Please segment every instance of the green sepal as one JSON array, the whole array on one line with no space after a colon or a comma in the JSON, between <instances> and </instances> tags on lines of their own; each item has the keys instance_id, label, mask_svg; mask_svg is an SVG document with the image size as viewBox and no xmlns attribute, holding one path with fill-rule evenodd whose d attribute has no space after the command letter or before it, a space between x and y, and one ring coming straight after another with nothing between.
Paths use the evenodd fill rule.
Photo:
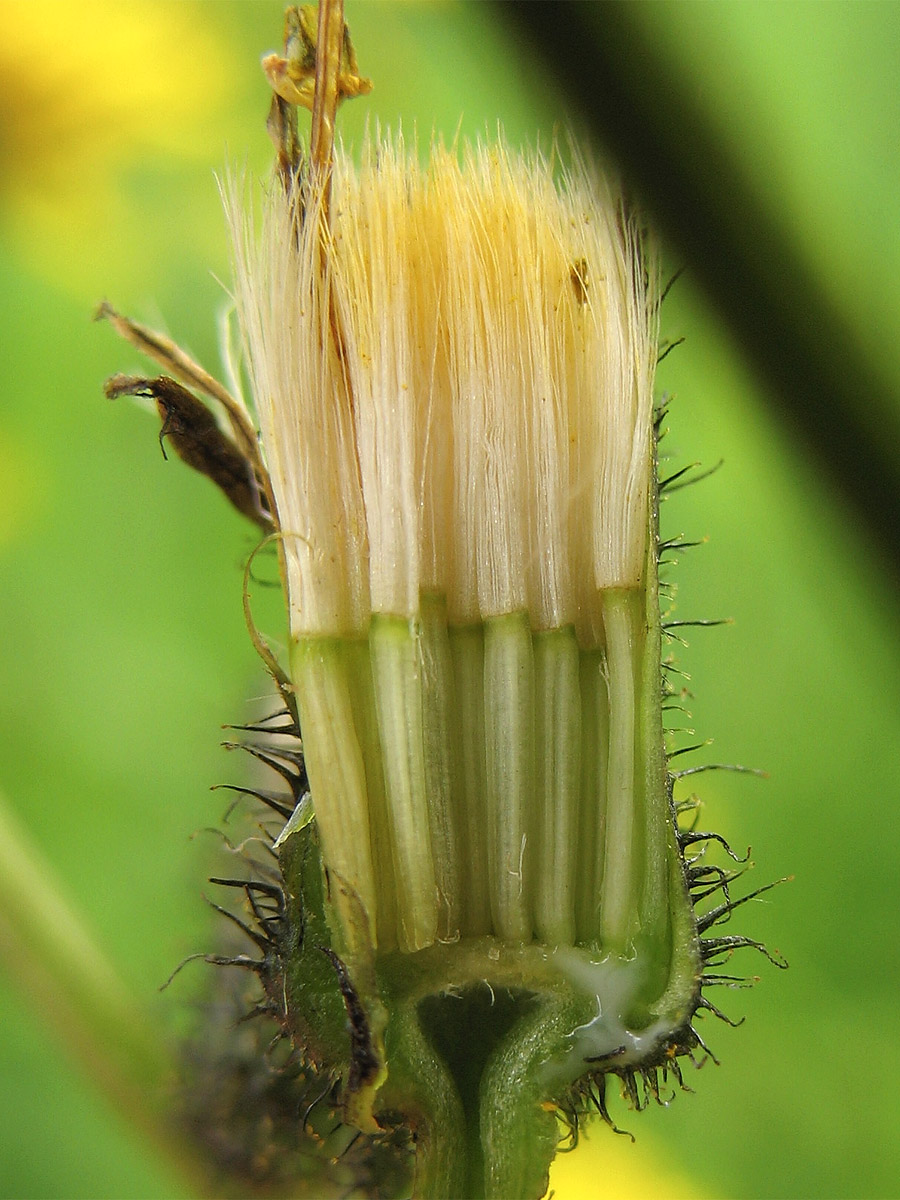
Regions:
<instances>
[{"instance_id":1,"label":"green sepal","mask_svg":"<svg viewBox=\"0 0 900 1200\"><path fill-rule=\"evenodd\" d=\"M333 936L325 916L324 897L324 879L317 831L314 821L283 839L279 848L279 861L283 875L286 911L278 948L284 977L273 981L273 987L283 985L283 994L272 999L284 1005L292 1037L318 1069L344 1074L349 1071L350 1055L345 1006L336 971L325 951L333 951Z\"/></svg>"},{"instance_id":2,"label":"green sepal","mask_svg":"<svg viewBox=\"0 0 900 1200\"><path fill-rule=\"evenodd\" d=\"M367 929L367 919L356 898L342 887L340 880L323 869L315 821L309 821L281 841L278 854L285 885L286 920L282 922L285 932L279 944L284 990L272 999L283 1007L292 1038L319 1070L343 1079L342 1099L346 1123L371 1134L379 1129L371 1113L377 1092L386 1075L382 1035L386 1017L376 991L373 960L358 949L352 957L348 951L343 924L336 921L334 907L339 908L345 921L359 910L357 926ZM357 947L363 938L354 937Z\"/></svg>"}]
</instances>

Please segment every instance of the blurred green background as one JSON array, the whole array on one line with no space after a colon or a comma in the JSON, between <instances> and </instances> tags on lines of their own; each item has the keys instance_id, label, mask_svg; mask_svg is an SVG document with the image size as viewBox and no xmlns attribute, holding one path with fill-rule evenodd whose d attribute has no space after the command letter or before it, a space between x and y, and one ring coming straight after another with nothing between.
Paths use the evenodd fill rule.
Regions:
<instances>
[{"instance_id":1,"label":"blurred green background","mask_svg":"<svg viewBox=\"0 0 900 1200\"><path fill-rule=\"evenodd\" d=\"M99 940L165 1030L190 1000L189 980L158 998L156 989L183 955L210 947L210 919L201 899L207 850L193 832L218 821L225 805L208 785L237 777L237 765L218 748L219 725L244 718L267 684L242 626L241 565L255 538L212 487L159 454L154 420L126 404L102 399L107 374L144 368L135 352L89 318L100 298L170 333L217 371L216 319L230 267L214 174L229 159L263 174L271 156L264 125L268 91L256 61L280 42L279 0L78 3L53 7L5 0L0 48L0 631L0 785ZM639 1138L634 1146L598 1127L553 1176L558 1200L594 1197L891 1197L900 1195L898 983L900 673L895 598L870 546L835 498L835 488L786 437L735 343L698 292L689 265L664 305L664 335L686 340L660 367L660 389L673 395L664 449L673 464L726 462L714 476L666 501L664 531L709 540L677 565L677 618L734 616L733 627L695 631L677 659L691 675L693 728L715 741L708 759L765 767L769 780L718 773L698 777L704 824L754 852L754 884L792 873L796 880L744 909L732 928L764 939L791 960L786 974L750 959L759 986L720 998L742 1029L705 1020L703 1032L723 1063L686 1076L696 1093L639 1117L613 1111ZM895 385L900 422L900 7L894 3L681 3L634 5L634 17L700 101L831 301ZM474 135L501 120L512 143L548 142L566 115L538 62L520 53L487 5L347 0L361 67L377 90L343 111L344 138L357 141L367 118L452 135L458 126ZM0 1191L4 1197L147 1197L183 1195L178 1184L75 1068L15 985L14 962L0 981ZM280 633L274 602L264 622Z\"/></svg>"}]
</instances>

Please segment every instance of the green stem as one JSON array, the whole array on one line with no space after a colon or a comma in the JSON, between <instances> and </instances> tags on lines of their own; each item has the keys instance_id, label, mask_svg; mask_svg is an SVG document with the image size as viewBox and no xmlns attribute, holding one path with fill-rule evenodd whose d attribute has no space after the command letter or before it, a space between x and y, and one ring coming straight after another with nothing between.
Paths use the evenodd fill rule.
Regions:
<instances>
[{"instance_id":1,"label":"green stem","mask_svg":"<svg viewBox=\"0 0 900 1200\"><path fill-rule=\"evenodd\" d=\"M455 1083L445 1063L428 1042L421 1026L417 1006L412 1002L398 1002L392 1009L385 1041L387 1054L391 1063L388 1080L381 1093L381 1102L390 1110L399 1111L416 1135L416 1150L413 1200L455 1200L468 1194L468 1158L466 1148L466 1120Z\"/></svg>"},{"instance_id":2,"label":"green stem","mask_svg":"<svg viewBox=\"0 0 900 1200\"><path fill-rule=\"evenodd\" d=\"M214 1191L208 1166L177 1132L170 1107L177 1070L157 1027L130 993L54 880L53 872L19 824L4 798L0 795L0 958L31 1009L41 1015L64 1047L119 1113L155 1147L166 1163L180 1175L190 1194L211 1195Z\"/></svg>"},{"instance_id":3,"label":"green stem","mask_svg":"<svg viewBox=\"0 0 900 1200\"><path fill-rule=\"evenodd\" d=\"M484 1197L488 1200L535 1200L546 1192L551 1164L557 1148L560 1131L540 1068L562 1048L583 1016L583 1003L569 995L556 995L549 993L536 998L536 1010L519 1019L493 1053L485 1069L480 1090L480 1128L484 1167Z\"/></svg>"},{"instance_id":4,"label":"green stem","mask_svg":"<svg viewBox=\"0 0 900 1200\"><path fill-rule=\"evenodd\" d=\"M554 1102L585 1069L582 1054L591 1054L597 1038L590 1034L575 1043L580 1028L590 1030L601 1001L592 991L595 973L590 957L576 951L561 960L539 945L513 947L497 938L435 946L415 956L391 955L377 969L390 1016L385 1041L389 1065L388 1081L382 1091L383 1122L398 1110L416 1132L416 1197L462 1196L470 1200L536 1200L543 1195L560 1132ZM603 975L604 1001L614 1021L619 995ZM617 1031L600 1030L602 1051ZM628 993L633 972L619 992Z\"/></svg>"}]
</instances>

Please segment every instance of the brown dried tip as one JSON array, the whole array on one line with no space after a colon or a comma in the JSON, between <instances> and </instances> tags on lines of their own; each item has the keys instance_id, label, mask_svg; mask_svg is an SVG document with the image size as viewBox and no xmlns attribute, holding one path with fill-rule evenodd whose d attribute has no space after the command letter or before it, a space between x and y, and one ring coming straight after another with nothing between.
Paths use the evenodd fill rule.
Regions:
<instances>
[{"instance_id":1,"label":"brown dried tip","mask_svg":"<svg viewBox=\"0 0 900 1200\"><path fill-rule=\"evenodd\" d=\"M274 92L289 104L306 108L312 112L315 91L318 33L318 15L315 6L289 6L285 12L284 55L269 54L262 61L262 67ZM355 52L345 23L337 71L337 91L338 101L368 94L372 89L372 81L360 75Z\"/></svg>"},{"instance_id":2,"label":"brown dried tip","mask_svg":"<svg viewBox=\"0 0 900 1200\"><path fill-rule=\"evenodd\" d=\"M266 55L261 64L274 93L267 128L278 152L279 168L286 179L297 174L302 157L297 127L296 108L302 107L312 111L311 158L316 167L325 167L329 163L336 110L343 100L367 94L372 90L372 81L361 76L347 26L343 21L342 0L321 0L318 10L310 5L288 7L285 14L284 53Z\"/></svg>"},{"instance_id":3,"label":"brown dried tip","mask_svg":"<svg viewBox=\"0 0 900 1200\"><path fill-rule=\"evenodd\" d=\"M267 533L273 532L274 524L270 515L263 509L263 497L250 460L244 456L232 439L220 428L212 412L192 393L168 376L150 378L117 374L105 381L104 391L107 398L114 399L124 395L148 397L155 401L162 423L158 439L165 455L164 441L167 437L180 459L195 470L211 479L225 494L235 508Z\"/></svg>"}]
</instances>

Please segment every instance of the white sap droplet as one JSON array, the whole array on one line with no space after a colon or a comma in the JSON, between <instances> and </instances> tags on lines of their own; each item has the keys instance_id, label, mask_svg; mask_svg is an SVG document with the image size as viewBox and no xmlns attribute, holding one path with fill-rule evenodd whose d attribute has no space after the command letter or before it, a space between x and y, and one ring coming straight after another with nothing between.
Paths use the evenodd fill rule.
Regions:
<instances>
[{"instance_id":1,"label":"white sap droplet","mask_svg":"<svg viewBox=\"0 0 900 1200\"><path fill-rule=\"evenodd\" d=\"M574 987L596 1000L597 1016L572 1030L569 1050L544 1064L545 1081L552 1086L573 1081L585 1073L593 1060L611 1059L616 1067L633 1065L646 1057L663 1037L671 1031L671 1021L659 1019L638 1032L628 1028L623 1017L632 1007L644 981L645 967L638 958L627 959L610 955L599 961L588 959L582 952L569 948L559 948L550 958Z\"/></svg>"}]
</instances>

